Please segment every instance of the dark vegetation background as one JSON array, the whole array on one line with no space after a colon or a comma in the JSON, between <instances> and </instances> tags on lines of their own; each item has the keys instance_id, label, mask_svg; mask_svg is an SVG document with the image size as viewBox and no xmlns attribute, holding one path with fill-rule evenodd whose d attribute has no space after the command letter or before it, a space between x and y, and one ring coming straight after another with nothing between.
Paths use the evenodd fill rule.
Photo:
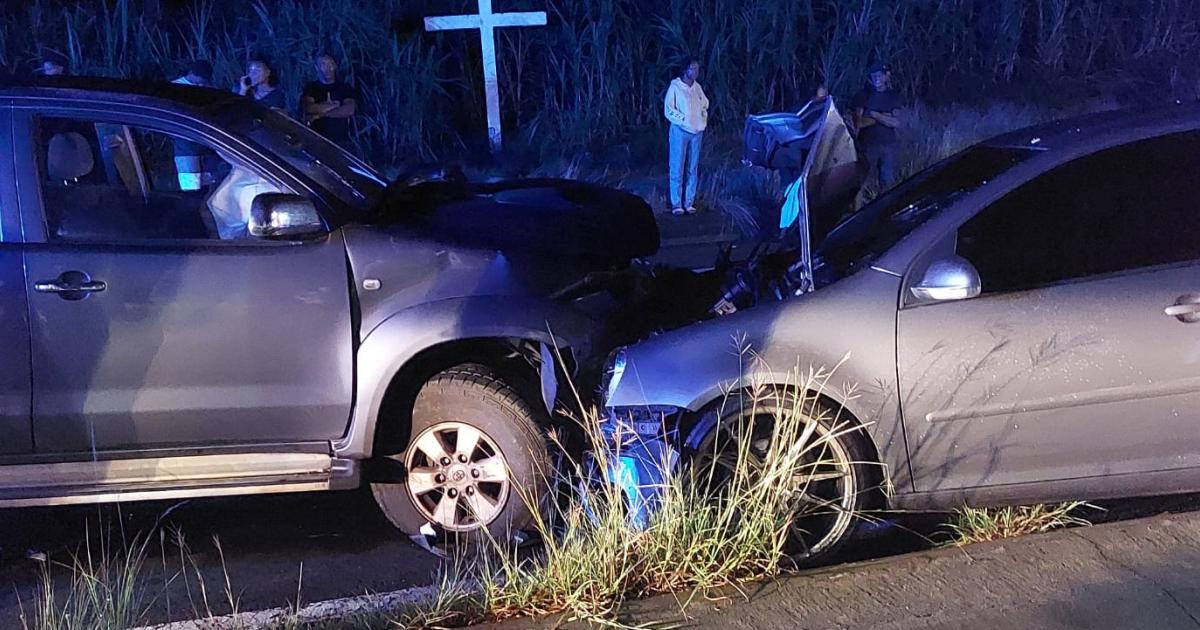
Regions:
<instances>
[{"instance_id":1,"label":"dark vegetation background","mask_svg":"<svg viewBox=\"0 0 1200 630\"><path fill-rule=\"evenodd\" d=\"M909 104L906 173L986 135L1069 113L1200 96L1200 3L1193 0L494 0L495 11L544 10L549 26L497 30L507 154L495 163L511 174L548 174L587 177L631 186L652 199L661 193L647 179L660 176L666 148L660 101L680 59L691 52L704 60L701 82L713 103L702 198L732 211L778 192L762 188L769 175L737 173L738 140L746 114L798 108L820 82L842 103L864 84L864 72L876 59L891 61L897 88ZM252 51L269 57L294 109L317 50L329 50L364 94L357 139L360 153L388 171L421 161L484 159L486 140L478 35L476 31L425 34L423 16L477 12L476 0L31 0L3 3L0 31L0 63L16 72L31 68L42 45L68 53L74 73L168 80L181 74L186 60L199 56L215 63L217 84L231 87Z\"/></svg>"}]
</instances>

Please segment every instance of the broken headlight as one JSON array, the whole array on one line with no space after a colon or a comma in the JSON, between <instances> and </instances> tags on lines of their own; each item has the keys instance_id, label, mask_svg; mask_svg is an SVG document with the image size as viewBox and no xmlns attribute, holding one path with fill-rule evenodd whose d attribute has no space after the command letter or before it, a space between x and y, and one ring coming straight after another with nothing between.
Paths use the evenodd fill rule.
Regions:
<instances>
[{"instance_id":1,"label":"broken headlight","mask_svg":"<svg viewBox=\"0 0 1200 630\"><path fill-rule=\"evenodd\" d=\"M622 379L627 365L627 354L624 348L618 348L610 354L603 369L600 392L602 405L606 408Z\"/></svg>"}]
</instances>

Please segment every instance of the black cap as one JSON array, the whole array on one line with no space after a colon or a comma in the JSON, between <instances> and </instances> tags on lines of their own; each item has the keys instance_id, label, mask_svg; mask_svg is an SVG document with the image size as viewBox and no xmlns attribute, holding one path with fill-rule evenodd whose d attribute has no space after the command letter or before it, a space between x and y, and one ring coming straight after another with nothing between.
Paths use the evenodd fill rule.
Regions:
<instances>
[{"instance_id":1,"label":"black cap","mask_svg":"<svg viewBox=\"0 0 1200 630\"><path fill-rule=\"evenodd\" d=\"M889 73L893 70L891 64L882 61L876 63L871 66L868 74L883 73Z\"/></svg>"},{"instance_id":2,"label":"black cap","mask_svg":"<svg viewBox=\"0 0 1200 630\"><path fill-rule=\"evenodd\" d=\"M43 47L40 52L40 58L43 63L50 62L66 68L69 64L69 57L66 55L54 49Z\"/></svg>"},{"instance_id":3,"label":"black cap","mask_svg":"<svg viewBox=\"0 0 1200 630\"><path fill-rule=\"evenodd\" d=\"M208 60L194 60L188 64L187 69L188 74L191 74L201 78L208 82L212 82L213 69L212 65Z\"/></svg>"}]
</instances>

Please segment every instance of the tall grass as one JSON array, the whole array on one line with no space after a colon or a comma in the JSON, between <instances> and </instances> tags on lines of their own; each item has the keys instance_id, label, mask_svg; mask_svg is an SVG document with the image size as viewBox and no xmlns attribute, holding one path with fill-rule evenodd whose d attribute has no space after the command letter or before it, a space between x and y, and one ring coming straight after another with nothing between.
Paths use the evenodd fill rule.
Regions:
<instances>
[{"instance_id":1,"label":"tall grass","mask_svg":"<svg viewBox=\"0 0 1200 630\"><path fill-rule=\"evenodd\" d=\"M127 545L114 545L109 536L101 535L94 540L89 530L84 548L73 555L68 563L58 563L47 558L41 565L41 587L33 613L32 623L22 615L23 626L28 630L123 630L134 626L144 617L146 604L146 585L141 578L147 558L148 539L136 540ZM52 574L57 571L70 575L66 588L58 588Z\"/></svg>"},{"instance_id":2,"label":"tall grass","mask_svg":"<svg viewBox=\"0 0 1200 630\"><path fill-rule=\"evenodd\" d=\"M294 601L279 609L240 615L238 590L225 565L225 553L218 538L212 541L220 562L219 571L206 575L181 531L160 529L123 543L108 533L93 537L90 531L85 544L65 561L46 558L41 566L40 587L28 614L22 609L23 630L123 630L145 626L164 612L169 619L182 613L199 627L234 630L257 628L264 630L316 630L350 627L383 629L457 627L485 618L478 594L475 566L462 558L442 568L430 595L387 608L368 605L348 606L343 609L306 609L303 605L303 563ZM156 533L160 549L151 549ZM186 602L172 602L172 598L186 597Z\"/></svg>"},{"instance_id":3,"label":"tall grass","mask_svg":"<svg viewBox=\"0 0 1200 630\"><path fill-rule=\"evenodd\" d=\"M749 419L771 410L770 434L751 432L748 426L730 427L730 443L708 458L710 465L673 466L666 454L661 469L676 471L663 477L648 523L643 528L631 522L624 478L617 474L587 476L579 469L574 476L592 480L576 496L549 514L540 511L534 526L545 545L535 557L513 553L484 554L478 565L482 607L494 618L539 614L563 614L578 619L611 623L628 598L685 590L705 590L773 576L789 567L789 536L796 518L805 510L811 468L822 464L829 443L861 429L848 418L818 414L817 395L785 396L781 388L756 383L729 395L726 403L739 406ZM595 456L593 471L613 470L623 451L611 449L613 436L603 434L595 417L588 417L583 425ZM830 374L816 370L802 376L797 370L789 391L818 393ZM831 428L828 433L815 432L817 419Z\"/></svg>"},{"instance_id":4,"label":"tall grass","mask_svg":"<svg viewBox=\"0 0 1200 630\"><path fill-rule=\"evenodd\" d=\"M977 103L993 96L1059 106L1089 95L1150 99L1195 98L1199 89L1200 4L1178 0L837 0L736 0L636 2L627 0L509 0L499 10L547 10L547 27L500 29L499 52L503 107L515 154L540 158L622 143L645 129L661 129L661 97L680 57L691 51L701 56L714 126L739 128L746 113L795 109L821 81L843 100L862 86L864 69L875 59L888 58L896 67L896 83L907 101ZM364 113L359 124L361 151L388 165L410 158L443 159L478 151L486 145L478 38L471 32L423 33L421 16L475 11L475 0L418 3L402 0L255 0L247 2L132 0L29 1L0 7L0 60L11 66L31 62L42 44L69 53L76 73L163 79L174 77L191 56L212 59L220 85L232 85L252 51L268 55L294 108L301 84L312 76L310 61L318 49L331 51L364 92Z\"/></svg>"}]
</instances>

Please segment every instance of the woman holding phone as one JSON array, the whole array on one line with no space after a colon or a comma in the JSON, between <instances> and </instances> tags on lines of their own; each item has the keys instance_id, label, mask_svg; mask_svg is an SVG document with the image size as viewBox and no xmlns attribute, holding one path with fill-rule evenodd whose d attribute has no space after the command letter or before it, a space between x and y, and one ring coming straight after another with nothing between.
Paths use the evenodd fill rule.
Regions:
<instances>
[{"instance_id":1,"label":"woman holding phone","mask_svg":"<svg viewBox=\"0 0 1200 630\"><path fill-rule=\"evenodd\" d=\"M250 96L256 101L268 107L282 110L286 108L283 92L276 87L276 81L272 76L272 71L268 63L260 58L253 58L248 62L246 75L241 78L235 90L239 95Z\"/></svg>"}]
</instances>

